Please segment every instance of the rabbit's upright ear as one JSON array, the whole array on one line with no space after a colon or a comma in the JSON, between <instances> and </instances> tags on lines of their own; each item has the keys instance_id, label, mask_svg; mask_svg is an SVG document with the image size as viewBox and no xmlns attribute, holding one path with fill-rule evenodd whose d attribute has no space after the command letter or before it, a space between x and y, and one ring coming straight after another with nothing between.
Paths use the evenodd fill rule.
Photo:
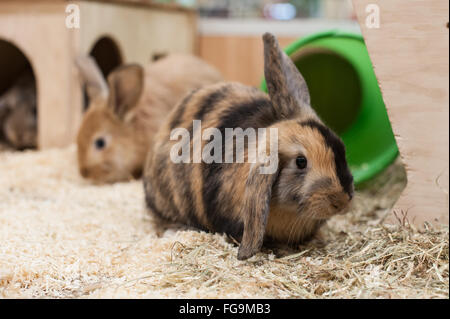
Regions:
<instances>
[{"instance_id":1,"label":"rabbit's upright ear","mask_svg":"<svg viewBox=\"0 0 450 319\"><path fill-rule=\"evenodd\" d=\"M89 99L92 101L98 98L107 99L108 93L108 87L103 75L95 60L90 56L81 56L76 59L76 64L79 70L86 88Z\"/></svg>"},{"instance_id":2,"label":"rabbit's upright ear","mask_svg":"<svg viewBox=\"0 0 450 319\"><path fill-rule=\"evenodd\" d=\"M109 92L108 105L119 118L123 119L126 114L137 105L143 90L144 82L144 70L140 65L134 64L128 64L120 67L113 71L108 77Z\"/></svg>"},{"instance_id":3,"label":"rabbit's upright ear","mask_svg":"<svg viewBox=\"0 0 450 319\"><path fill-rule=\"evenodd\" d=\"M289 118L295 115L316 115L310 105L310 97L307 85L303 77L298 70L293 62L279 46L278 42L274 35L268 33L263 34L264 52L264 71L268 92L275 110L281 118Z\"/></svg>"},{"instance_id":4,"label":"rabbit's upright ear","mask_svg":"<svg viewBox=\"0 0 450 319\"><path fill-rule=\"evenodd\" d=\"M264 235L270 208L270 202L272 194L272 188L278 176L279 170L271 174L264 174L260 173L259 165L252 169L247 180L245 194L245 198L242 207L242 214L244 214L244 230L238 253L238 260L244 260L250 258L260 250L263 244Z\"/></svg>"}]
</instances>

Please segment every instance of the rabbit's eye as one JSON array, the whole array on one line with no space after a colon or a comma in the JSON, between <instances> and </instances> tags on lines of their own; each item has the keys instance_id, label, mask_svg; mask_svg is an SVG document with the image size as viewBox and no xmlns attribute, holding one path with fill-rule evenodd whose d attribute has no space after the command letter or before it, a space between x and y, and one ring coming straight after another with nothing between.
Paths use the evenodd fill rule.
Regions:
<instances>
[{"instance_id":1,"label":"rabbit's eye","mask_svg":"<svg viewBox=\"0 0 450 319\"><path fill-rule=\"evenodd\" d=\"M103 149L105 147L106 143L104 139L105 138L99 137L101 138L97 138L94 143L96 148L99 150Z\"/></svg>"},{"instance_id":2,"label":"rabbit's eye","mask_svg":"<svg viewBox=\"0 0 450 319\"><path fill-rule=\"evenodd\" d=\"M300 156L296 158L296 164L299 169L305 169L307 165L307 161L306 157L302 156Z\"/></svg>"}]
</instances>

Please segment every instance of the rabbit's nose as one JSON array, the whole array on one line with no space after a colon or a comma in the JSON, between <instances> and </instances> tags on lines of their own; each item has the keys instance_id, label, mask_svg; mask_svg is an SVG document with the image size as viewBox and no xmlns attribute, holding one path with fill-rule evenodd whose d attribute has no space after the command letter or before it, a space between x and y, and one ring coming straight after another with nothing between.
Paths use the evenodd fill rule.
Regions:
<instances>
[{"instance_id":1,"label":"rabbit's nose","mask_svg":"<svg viewBox=\"0 0 450 319\"><path fill-rule=\"evenodd\" d=\"M350 200L349 199L349 194L334 194L329 197L330 203L333 208L337 210L342 210L346 208Z\"/></svg>"},{"instance_id":2,"label":"rabbit's nose","mask_svg":"<svg viewBox=\"0 0 450 319\"><path fill-rule=\"evenodd\" d=\"M85 178L87 178L89 175L89 169L85 167L81 167L80 170L80 174Z\"/></svg>"},{"instance_id":3,"label":"rabbit's nose","mask_svg":"<svg viewBox=\"0 0 450 319\"><path fill-rule=\"evenodd\" d=\"M332 205L336 210L340 210L344 208L346 204L344 202L340 201L336 201L332 203Z\"/></svg>"}]
</instances>

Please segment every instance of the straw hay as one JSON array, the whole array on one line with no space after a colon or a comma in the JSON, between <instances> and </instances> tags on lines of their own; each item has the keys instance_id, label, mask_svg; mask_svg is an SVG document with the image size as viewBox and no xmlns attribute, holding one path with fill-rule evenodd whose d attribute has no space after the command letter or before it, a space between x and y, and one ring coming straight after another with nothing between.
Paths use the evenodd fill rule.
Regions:
<instances>
[{"instance_id":1,"label":"straw hay","mask_svg":"<svg viewBox=\"0 0 450 319\"><path fill-rule=\"evenodd\" d=\"M140 181L97 187L83 181L76 172L75 146L68 149L18 153L0 153L0 297L113 298L170 297L174 298L237 297L287 298L449 298L449 257L448 226L435 229L429 227L421 233L409 226L405 218L402 225L384 226L381 222L387 210L404 186L404 174L398 162L356 197L354 210L349 215L336 217L323 230L319 238L295 251L284 248L266 249L248 261L242 262L236 259L237 247L226 236L187 230L168 230L158 239L151 219L144 210L143 193Z\"/></svg>"}]
</instances>

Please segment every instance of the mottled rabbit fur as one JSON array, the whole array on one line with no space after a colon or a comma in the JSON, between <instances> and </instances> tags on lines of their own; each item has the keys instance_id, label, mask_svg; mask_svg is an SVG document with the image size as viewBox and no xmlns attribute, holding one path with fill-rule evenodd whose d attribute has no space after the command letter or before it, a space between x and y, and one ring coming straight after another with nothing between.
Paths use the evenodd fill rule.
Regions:
<instances>
[{"instance_id":1,"label":"mottled rabbit fur","mask_svg":"<svg viewBox=\"0 0 450 319\"><path fill-rule=\"evenodd\" d=\"M238 258L242 260L252 256L260 250L265 239L278 243L297 244L310 239L324 222L333 215L346 212L353 196L353 179L346 161L344 145L339 137L323 124L311 107L308 89L305 81L289 57L281 50L275 37L267 32L263 37L264 47L265 76L268 87L268 95L254 88L235 83L220 83L191 92L172 112L157 134L153 147L149 153L144 171L144 187L147 205L151 213L160 220L184 224L204 230L229 234L240 242ZM200 132L193 132L193 119L201 121L202 132L208 128L216 128L222 133L228 128L276 128L278 132L278 164L275 174L261 174L257 168L265 163L215 163L174 163L170 156L171 148L180 141L170 139L171 131L176 128L186 128L192 136ZM211 140L202 140L203 147ZM189 146L192 154L192 137ZM248 160L247 145L244 151Z\"/></svg>"}]
</instances>

